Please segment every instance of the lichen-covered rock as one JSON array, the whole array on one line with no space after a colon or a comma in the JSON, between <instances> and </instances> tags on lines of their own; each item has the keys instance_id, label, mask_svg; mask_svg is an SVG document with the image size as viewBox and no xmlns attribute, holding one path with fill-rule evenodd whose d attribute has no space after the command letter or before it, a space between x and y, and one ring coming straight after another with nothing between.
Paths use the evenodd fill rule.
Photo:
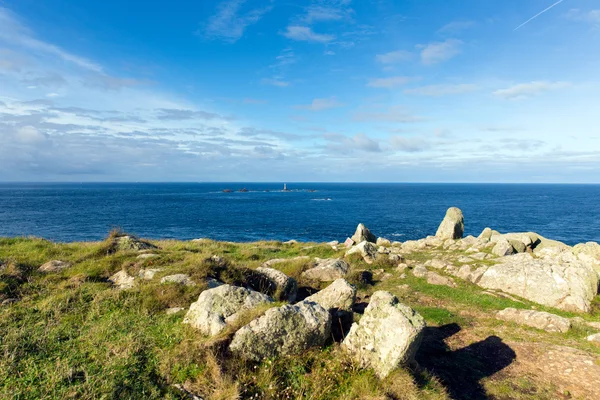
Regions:
<instances>
[{"instance_id":1,"label":"lichen-covered rock","mask_svg":"<svg viewBox=\"0 0 600 400\"><path fill-rule=\"evenodd\" d=\"M447 210L446 214L437 231L435 236L442 239L458 239L462 238L464 231L464 219L462 211L458 208L452 207Z\"/></svg>"},{"instance_id":2,"label":"lichen-covered rock","mask_svg":"<svg viewBox=\"0 0 600 400\"><path fill-rule=\"evenodd\" d=\"M385 238L379 237L381 238L377 238L376 243L377 246L382 246L387 247L391 246L391 241Z\"/></svg>"},{"instance_id":3,"label":"lichen-covered rock","mask_svg":"<svg viewBox=\"0 0 600 400\"><path fill-rule=\"evenodd\" d=\"M531 310L509 308L496 312L496 318L501 320L513 322L524 325L547 331L548 332L558 332L565 333L570 329L571 323L569 319L550 313Z\"/></svg>"},{"instance_id":4,"label":"lichen-covered rock","mask_svg":"<svg viewBox=\"0 0 600 400\"><path fill-rule=\"evenodd\" d=\"M71 265L70 263L63 261L57 260L53 260L48 262L47 262L40 266L38 270L38 271L46 273L55 272L59 272L70 267Z\"/></svg>"},{"instance_id":5,"label":"lichen-covered rock","mask_svg":"<svg viewBox=\"0 0 600 400\"><path fill-rule=\"evenodd\" d=\"M412 271L413 275L418 278L424 278L427 276L428 272L427 268L423 265L418 265L414 267Z\"/></svg>"},{"instance_id":6,"label":"lichen-covered rock","mask_svg":"<svg viewBox=\"0 0 600 400\"><path fill-rule=\"evenodd\" d=\"M132 289L135 283L135 278L129 275L125 270L121 270L111 276L108 280L113 283L113 285L122 290L127 289Z\"/></svg>"},{"instance_id":7,"label":"lichen-covered rock","mask_svg":"<svg viewBox=\"0 0 600 400\"><path fill-rule=\"evenodd\" d=\"M161 277L160 283L163 284L167 284L171 283L184 285L187 286L195 286L196 284L190 277L189 275L185 274L172 274L174 275L169 275L162 278Z\"/></svg>"},{"instance_id":8,"label":"lichen-covered rock","mask_svg":"<svg viewBox=\"0 0 600 400\"><path fill-rule=\"evenodd\" d=\"M265 303L269 303L273 301L270 297L250 289L225 284L215 288L206 290L201 293L196 302L192 303L185 317L184 322L201 331L204 335L211 336L216 335L226 328L227 324L233 323L239 315L240 312L246 311Z\"/></svg>"},{"instance_id":9,"label":"lichen-covered rock","mask_svg":"<svg viewBox=\"0 0 600 400\"><path fill-rule=\"evenodd\" d=\"M373 243L376 243L377 239L375 235L371 233L369 229L365 227L361 222L357 227L357 228L354 234L351 238L355 243L359 243L365 241Z\"/></svg>"},{"instance_id":10,"label":"lichen-covered rock","mask_svg":"<svg viewBox=\"0 0 600 400\"><path fill-rule=\"evenodd\" d=\"M290 277L278 270L266 267L259 267L253 273L249 283L252 288L260 292L271 296L279 300L285 300L292 302L296 299L298 287L296 280Z\"/></svg>"},{"instance_id":11,"label":"lichen-covered rock","mask_svg":"<svg viewBox=\"0 0 600 400\"><path fill-rule=\"evenodd\" d=\"M326 309L331 310L351 311L356 299L356 288L344 279L337 279L326 288L308 297L304 301L317 303Z\"/></svg>"},{"instance_id":12,"label":"lichen-covered rock","mask_svg":"<svg viewBox=\"0 0 600 400\"><path fill-rule=\"evenodd\" d=\"M421 316L409 307L400 303L397 298L387 291L377 291L372 296L369 304L359 322L353 324L341 346L351 353L359 362L361 366L373 368L379 377L384 378L395 369L402 365L412 361L421 341L422 331L425 326L425 322Z\"/></svg>"},{"instance_id":13,"label":"lichen-covered rock","mask_svg":"<svg viewBox=\"0 0 600 400\"><path fill-rule=\"evenodd\" d=\"M437 285L442 285L452 287L456 287L456 283L450 278L441 275L435 272L429 271L426 276L426 280L428 284Z\"/></svg>"},{"instance_id":14,"label":"lichen-covered rock","mask_svg":"<svg viewBox=\"0 0 600 400\"><path fill-rule=\"evenodd\" d=\"M489 241L491 239L493 230L487 226L480 234L478 237L478 239L485 241Z\"/></svg>"},{"instance_id":15,"label":"lichen-covered rock","mask_svg":"<svg viewBox=\"0 0 600 400\"><path fill-rule=\"evenodd\" d=\"M300 354L310 348L323 346L330 335L332 318L328 310L316 303L303 301L294 305L286 305L276 308L271 308L262 316L252 321L237 331L234 336L229 348L231 352L249 360L258 361L270 357Z\"/></svg>"},{"instance_id":16,"label":"lichen-covered rock","mask_svg":"<svg viewBox=\"0 0 600 400\"><path fill-rule=\"evenodd\" d=\"M133 236L129 235L122 236L118 236L114 238L111 244L111 252L120 251L136 251L153 249L157 249L158 247L146 241L141 240Z\"/></svg>"},{"instance_id":17,"label":"lichen-covered rock","mask_svg":"<svg viewBox=\"0 0 600 400\"><path fill-rule=\"evenodd\" d=\"M504 238L500 238L496 243L492 250L492 253L500 257L508 256L509 255L514 254L515 250L511 244L508 240Z\"/></svg>"},{"instance_id":18,"label":"lichen-covered rock","mask_svg":"<svg viewBox=\"0 0 600 400\"><path fill-rule=\"evenodd\" d=\"M161 269L155 268L153 269L141 269L138 273L139 278L145 280L151 280L154 278L155 274L163 270Z\"/></svg>"},{"instance_id":19,"label":"lichen-covered rock","mask_svg":"<svg viewBox=\"0 0 600 400\"><path fill-rule=\"evenodd\" d=\"M587 338L588 341L593 342L599 344L600 344L600 333L596 333L596 334L589 335Z\"/></svg>"},{"instance_id":20,"label":"lichen-covered rock","mask_svg":"<svg viewBox=\"0 0 600 400\"><path fill-rule=\"evenodd\" d=\"M367 241L363 241L349 249L346 253L346 255L349 255L357 253L361 254L366 263L373 263L376 258L378 253L377 249L374 244Z\"/></svg>"},{"instance_id":21,"label":"lichen-covered rock","mask_svg":"<svg viewBox=\"0 0 600 400\"><path fill-rule=\"evenodd\" d=\"M529 253L521 253L504 257L497 264L487 267L477 282L479 286L488 289L500 290L548 306L575 312L589 312L591 302L598 290L598 276L590 265L582 262L570 252L555 253L547 250L545 257L535 258ZM544 251L540 255L545 255Z\"/></svg>"},{"instance_id":22,"label":"lichen-covered rock","mask_svg":"<svg viewBox=\"0 0 600 400\"><path fill-rule=\"evenodd\" d=\"M322 259L316 258L315 263L313 267L303 272L302 275L306 279L324 282L329 282L334 281L337 279L345 277L348 273L350 269L350 265L346 261L339 259Z\"/></svg>"}]
</instances>

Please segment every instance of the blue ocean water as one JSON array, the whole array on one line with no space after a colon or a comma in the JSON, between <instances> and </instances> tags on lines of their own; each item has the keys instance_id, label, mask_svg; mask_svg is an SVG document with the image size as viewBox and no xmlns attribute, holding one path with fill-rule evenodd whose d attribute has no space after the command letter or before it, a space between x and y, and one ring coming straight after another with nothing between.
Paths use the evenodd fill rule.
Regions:
<instances>
[{"instance_id":1,"label":"blue ocean water","mask_svg":"<svg viewBox=\"0 0 600 400\"><path fill-rule=\"evenodd\" d=\"M442 184L397 184L301 183L288 184L288 192L282 191L282 183L149 183L20 184L0 183L0 236L37 236L65 242L103 239L111 229L117 227L142 237L188 239L207 237L218 240L249 241L260 239L314 241L345 240L361 221L377 235L400 241L420 238L434 234L448 207L456 206L462 209L465 216L465 234L478 235L486 225L502 232L531 231L571 244L588 241L600 241L600 185ZM233 193L224 193L222 189L232 189ZM249 192L237 192L246 187Z\"/></svg>"}]
</instances>

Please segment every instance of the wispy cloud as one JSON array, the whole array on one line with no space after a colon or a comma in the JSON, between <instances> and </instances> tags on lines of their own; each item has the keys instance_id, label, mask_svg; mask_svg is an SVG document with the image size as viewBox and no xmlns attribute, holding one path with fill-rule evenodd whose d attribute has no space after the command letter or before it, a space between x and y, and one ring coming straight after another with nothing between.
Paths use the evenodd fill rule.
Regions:
<instances>
[{"instance_id":1,"label":"wispy cloud","mask_svg":"<svg viewBox=\"0 0 600 400\"><path fill-rule=\"evenodd\" d=\"M306 8L306 14L300 18L302 21L308 24L324 21L337 21L350 19L354 11L349 6L350 1L341 1L331 0L329 1L323 1L315 2Z\"/></svg>"},{"instance_id":2,"label":"wispy cloud","mask_svg":"<svg viewBox=\"0 0 600 400\"><path fill-rule=\"evenodd\" d=\"M290 82L278 79L279 78L262 78L261 83L265 85L270 85L280 87L286 87L290 85Z\"/></svg>"},{"instance_id":3,"label":"wispy cloud","mask_svg":"<svg viewBox=\"0 0 600 400\"><path fill-rule=\"evenodd\" d=\"M376 55L376 61L382 64L393 64L412 60L414 56L413 53L407 51L401 50L389 52L388 53L380 54Z\"/></svg>"},{"instance_id":4,"label":"wispy cloud","mask_svg":"<svg viewBox=\"0 0 600 400\"><path fill-rule=\"evenodd\" d=\"M434 65L450 59L461 53L461 48L463 43L461 40L453 39L449 39L442 42L433 42L426 45L418 45L417 48L421 48L421 60L424 65Z\"/></svg>"},{"instance_id":5,"label":"wispy cloud","mask_svg":"<svg viewBox=\"0 0 600 400\"><path fill-rule=\"evenodd\" d=\"M377 88L392 88L404 85L416 79L414 78L403 76L393 76L395 77L380 78L370 79L367 86Z\"/></svg>"},{"instance_id":6,"label":"wispy cloud","mask_svg":"<svg viewBox=\"0 0 600 400\"><path fill-rule=\"evenodd\" d=\"M272 10L272 5L268 5L260 8L246 10L242 10L242 6L246 3L246 0L225 0L217 8L217 12L209 19L202 33L208 38L222 40L227 42L234 43L242 37L247 27L256 23L267 13Z\"/></svg>"},{"instance_id":7,"label":"wispy cloud","mask_svg":"<svg viewBox=\"0 0 600 400\"><path fill-rule=\"evenodd\" d=\"M473 84L457 84L453 85L449 84L441 84L439 85L428 85L416 88L406 89L404 91L405 94L410 94L417 95L439 97L437 96L451 95L462 94L475 91L479 89L477 85Z\"/></svg>"},{"instance_id":8,"label":"wispy cloud","mask_svg":"<svg viewBox=\"0 0 600 400\"><path fill-rule=\"evenodd\" d=\"M421 138L413 137L395 136L390 137L390 143L393 149L397 151L413 153L420 152L427 150L431 147L431 143Z\"/></svg>"},{"instance_id":9,"label":"wispy cloud","mask_svg":"<svg viewBox=\"0 0 600 400\"><path fill-rule=\"evenodd\" d=\"M289 39L300 41L305 41L318 42L325 43L330 42L335 39L335 35L325 34L320 34L313 31L311 27L294 25L287 27L285 32L281 34Z\"/></svg>"},{"instance_id":10,"label":"wispy cloud","mask_svg":"<svg viewBox=\"0 0 600 400\"><path fill-rule=\"evenodd\" d=\"M57 46L40 40L34 37L32 32L20 22L16 16L6 8L0 7L0 39L8 43L26 48L30 50L56 56L68 62L76 65L82 68L95 72L102 73L102 66L87 59L73 54Z\"/></svg>"},{"instance_id":11,"label":"wispy cloud","mask_svg":"<svg viewBox=\"0 0 600 400\"><path fill-rule=\"evenodd\" d=\"M575 21L579 21L588 22L594 24L600 24L600 9L593 10L587 11L583 11L579 9L570 9L565 15L565 17L571 20Z\"/></svg>"},{"instance_id":12,"label":"wispy cloud","mask_svg":"<svg viewBox=\"0 0 600 400\"><path fill-rule=\"evenodd\" d=\"M294 108L312 111L320 111L329 109L343 106L343 104L337 101L335 97L328 98L315 98L310 104L306 105L299 105Z\"/></svg>"},{"instance_id":13,"label":"wispy cloud","mask_svg":"<svg viewBox=\"0 0 600 400\"><path fill-rule=\"evenodd\" d=\"M503 89L496 90L493 94L506 99L512 99L523 98L541 94L548 91L560 89L570 86L569 82L558 82L536 81L531 81L533 82L519 84Z\"/></svg>"},{"instance_id":14,"label":"wispy cloud","mask_svg":"<svg viewBox=\"0 0 600 400\"><path fill-rule=\"evenodd\" d=\"M563 2L565 0L560 0L556 2L548 7L537 14L530 18L526 21L520 25L516 27L513 31L515 31L519 29L533 20L537 18L551 9Z\"/></svg>"},{"instance_id":15,"label":"wispy cloud","mask_svg":"<svg viewBox=\"0 0 600 400\"><path fill-rule=\"evenodd\" d=\"M360 110L354 113L353 118L355 121L364 122L385 122L408 123L414 123L422 120L422 118L411 113L405 108L401 106L392 106L382 111L364 110Z\"/></svg>"},{"instance_id":16,"label":"wispy cloud","mask_svg":"<svg viewBox=\"0 0 600 400\"><path fill-rule=\"evenodd\" d=\"M473 21L454 21L445 25L437 31L441 34L456 34L464 30L474 27L477 24Z\"/></svg>"}]
</instances>

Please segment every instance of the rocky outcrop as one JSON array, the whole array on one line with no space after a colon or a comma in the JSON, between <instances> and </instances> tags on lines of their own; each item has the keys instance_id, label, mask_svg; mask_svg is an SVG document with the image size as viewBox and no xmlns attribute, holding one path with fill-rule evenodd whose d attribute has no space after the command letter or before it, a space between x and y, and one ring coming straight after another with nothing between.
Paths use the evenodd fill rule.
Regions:
<instances>
[{"instance_id":1,"label":"rocky outcrop","mask_svg":"<svg viewBox=\"0 0 600 400\"><path fill-rule=\"evenodd\" d=\"M107 279L117 288L121 290L134 288L133 287L135 283L135 278L129 275L125 270L121 270Z\"/></svg>"},{"instance_id":2,"label":"rocky outcrop","mask_svg":"<svg viewBox=\"0 0 600 400\"><path fill-rule=\"evenodd\" d=\"M376 243L377 246L381 246L390 247L391 245L391 244L390 240L380 237L381 238L377 238Z\"/></svg>"},{"instance_id":3,"label":"rocky outcrop","mask_svg":"<svg viewBox=\"0 0 600 400\"><path fill-rule=\"evenodd\" d=\"M507 308L496 313L496 318L501 320L508 321L532 327L549 332L556 332L565 333L570 329L571 323L569 319L550 313L531 310Z\"/></svg>"},{"instance_id":4,"label":"rocky outcrop","mask_svg":"<svg viewBox=\"0 0 600 400\"><path fill-rule=\"evenodd\" d=\"M573 254L577 255L578 259L591 265L600 277L600 245L595 242L579 243L573 247Z\"/></svg>"},{"instance_id":5,"label":"rocky outcrop","mask_svg":"<svg viewBox=\"0 0 600 400\"><path fill-rule=\"evenodd\" d=\"M348 334L341 345L354 356L362 367L368 367L373 368L377 375L382 378L386 377L391 372L402 365L412 361L421 341L422 331L425 326L423 318L408 306L401 304L395 296L388 292L378 291L371 296L371 300L359 322L353 324Z\"/></svg>"},{"instance_id":6,"label":"rocky outcrop","mask_svg":"<svg viewBox=\"0 0 600 400\"><path fill-rule=\"evenodd\" d=\"M346 255L349 255L357 253L360 254L367 263L373 263L377 256L378 252L376 247L374 244L367 241L363 241L349 249L346 253Z\"/></svg>"},{"instance_id":7,"label":"rocky outcrop","mask_svg":"<svg viewBox=\"0 0 600 400\"><path fill-rule=\"evenodd\" d=\"M356 288L348 283L345 279L337 279L326 288L308 297L304 301L317 303L326 309L331 310L351 311L356 299Z\"/></svg>"},{"instance_id":8,"label":"rocky outcrop","mask_svg":"<svg viewBox=\"0 0 600 400\"><path fill-rule=\"evenodd\" d=\"M330 282L346 276L350 270L350 266L346 261L339 259L321 259L317 258L313 267L303 272L301 276L306 279L324 282Z\"/></svg>"},{"instance_id":9,"label":"rocky outcrop","mask_svg":"<svg viewBox=\"0 0 600 400\"><path fill-rule=\"evenodd\" d=\"M450 207L447 211L445 216L442 222L438 228L435 236L442 239L459 239L463 237L464 229L464 219L462 211L458 208L454 207Z\"/></svg>"},{"instance_id":10,"label":"rocky outcrop","mask_svg":"<svg viewBox=\"0 0 600 400\"><path fill-rule=\"evenodd\" d=\"M298 287L296 280L290 277L278 270L266 267L258 267L251 275L249 279L249 283L252 288L260 292L271 296L278 300L283 300L292 302L296 299Z\"/></svg>"},{"instance_id":11,"label":"rocky outcrop","mask_svg":"<svg viewBox=\"0 0 600 400\"><path fill-rule=\"evenodd\" d=\"M497 256L502 257L510 255L515 253L515 250L511 244L507 239L501 238L496 243L492 250L492 253Z\"/></svg>"},{"instance_id":12,"label":"rocky outcrop","mask_svg":"<svg viewBox=\"0 0 600 400\"><path fill-rule=\"evenodd\" d=\"M63 261L57 260L53 260L48 262L47 262L40 266L38 270L38 271L46 273L55 272L59 272L70 267L71 265L70 263Z\"/></svg>"},{"instance_id":13,"label":"rocky outcrop","mask_svg":"<svg viewBox=\"0 0 600 400\"><path fill-rule=\"evenodd\" d=\"M201 293L196 302L192 303L185 317L184 322L201 331L204 335L213 336L219 333L238 318L241 312L249 310L262 304L269 303L273 301L270 297L252 290L245 288L234 286L224 284L215 288L206 290Z\"/></svg>"},{"instance_id":14,"label":"rocky outcrop","mask_svg":"<svg viewBox=\"0 0 600 400\"><path fill-rule=\"evenodd\" d=\"M591 266L580 261L573 253L567 252L558 253L539 254L545 257L535 258L530 253L521 253L501 258L499 263L486 268L476 284L487 289L497 289L548 306L554 307L568 311L581 312L589 311L591 301L598 291L598 277Z\"/></svg>"},{"instance_id":15,"label":"rocky outcrop","mask_svg":"<svg viewBox=\"0 0 600 400\"><path fill-rule=\"evenodd\" d=\"M357 227L357 228L354 234L351 238L354 242L355 243L359 243L365 241L373 243L376 243L377 239L375 235L371 233L369 229L365 227L361 222Z\"/></svg>"},{"instance_id":16,"label":"rocky outcrop","mask_svg":"<svg viewBox=\"0 0 600 400\"><path fill-rule=\"evenodd\" d=\"M138 273L139 278L145 280L151 280L154 278L155 274L163 270L161 269L156 268L154 269L141 269Z\"/></svg>"},{"instance_id":17,"label":"rocky outcrop","mask_svg":"<svg viewBox=\"0 0 600 400\"><path fill-rule=\"evenodd\" d=\"M174 275L169 275L162 278L161 277L160 283L163 284L167 284L171 283L174 284L178 284L188 286L195 286L196 284L190 277L189 275L185 274L172 274Z\"/></svg>"},{"instance_id":18,"label":"rocky outcrop","mask_svg":"<svg viewBox=\"0 0 600 400\"><path fill-rule=\"evenodd\" d=\"M272 357L299 354L312 347L322 347L331 334L331 316L328 310L316 303L304 301L294 305L286 305L276 308L269 309L265 314L246 325L236 332L229 347L231 352L249 360L257 361Z\"/></svg>"},{"instance_id":19,"label":"rocky outcrop","mask_svg":"<svg viewBox=\"0 0 600 400\"><path fill-rule=\"evenodd\" d=\"M118 236L113 239L110 247L110 252L123 251L136 251L153 249L157 249L158 247L146 241L141 240L133 236L129 235L122 236Z\"/></svg>"}]
</instances>

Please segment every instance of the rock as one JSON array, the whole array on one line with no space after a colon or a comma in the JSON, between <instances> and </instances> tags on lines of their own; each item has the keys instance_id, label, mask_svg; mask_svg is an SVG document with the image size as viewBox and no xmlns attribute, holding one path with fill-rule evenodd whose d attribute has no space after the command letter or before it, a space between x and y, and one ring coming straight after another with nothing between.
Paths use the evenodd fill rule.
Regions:
<instances>
[{"instance_id":1,"label":"rock","mask_svg":"<svg viewBox=\"0 0 600 400\"><path fill-rule=\"evenodd\" d=\"M346 276L350 269L350 265L342 259L322 259L316 258L314 267L307 270L302 273L302 277L310 280L314 280L324 282L329 282Z\"/></svg>"},{"instance_id":2,"label":"rock","mask_svg":"<svg viewBox=\"0 0 600 400\"><path fill-rule=\"evenodd\" d=\"M163 277L160 281L161 284L165 284L172 283L184 285L189 286L194 286L197 284L186 274L173 274L175 275L171 275Z\"/></svg>"},{"instance_id":3,"label":"rock","mask_svg":"<svg viewBox=\"0 0 600 400\"><path fill-rule=\"evenodd\" d=\"M444 269L450 264L446 261L441 259L434 258L434 259L427 260L424 264L425 266L430 267L437 269Z\"/></svg>"},{"instance_id":4,"label":"rock","mask_svg":"<svg viewBox=\"0 0 600 400\"><path fill-rule=\"evenodd\" d=\"M547 331L548 332L556 332L565 333L571 328L571 322L567 319L551 313L529 310L511 308L507 308L496 313L496 318L501 320L513 322L524 325Z\"/></svg>"},{"instance_id":5,"label":"rock","mask_svg":"<svg viewBox=\"0 0 600 400\"><path fill-rule=\"evenodd\" d=\"M461 256L456 260L460 263L469 263L474 261L474 259L466 256Z\"/></svg>"},{"instance_id":6,"label":"rock","mask_svg":"<svg viewBox=\"0 0 600 400\"><path fill-rule=\"evenodd\" d=\"M500 257L502 257L510 255L514 253L514 249L507 239L502 238L498 240L492 250L492 253Z\"/></svg>"},{"instance_id":7,"label":"rock","mask_svg":"<svg viewBox=\"0 0 600 400\"><path fill-rule=\"evenodd\" d=\"M111 282L120 290L129 289L133 288L135 282L135 278L129 275L125 270L121 270L113 275L107 279Z\"/></svg>"},{"instance_id":8,"label":"rock","mask_svg":"<svg viewBox=\"0 0 600 400\"><path fill-rule=\"evenodd\" d=\"M587 338L588 341L593 342L600 344L600 333L596 333L589 336Z\"/></svg>"},{"instance_id":9,"label":"rock","mask_svg":"<svg viewBox=\"0 0 600 400\"><path fill-rule=\"evenodd\" d=\"M207 278L206 281L207 287L210 289L218 287L223 285L224 283L217 280L213 278Z\"/></svg>"},{"instance_id":10,"label":"rock","mask_svg":"<svg viewBox=\"0 0 600 400\"><path fill-rule=\"evenodd\" d=\"M396 268L396 271L401 274L405 272L407 270L408 266L408 265L404 263L400 263Z\"/></svg>"},{"instance_id":11,"label":"rock","mask_svg":"<svg viewBox=\"0 0 600 400\"><path fill-rule=\"evenodd\" d=\"M285 242L282 243L284 244L290 245L294 244L297 244L298 242L297 240L291 239L293 240L289 240Z\"/></svg>"},{"instance_id":12,"label":"rock","mask_svg":"<svg viewBox=\"0 0 600 400\"><path fill-rule=\"evenodd\" d=\"M347 248L353 247L352 246L356 243L351 238L347 238L344 242L344 246Z\"/></svg>"},{"instance_id":13,"label":"rock","mask_svg":"<svg viewBox=\"0 0 600 400\"><path fill-rule=\"evenodd\" d=\"M296 280L290 277L278 270L266 267L259 267L253 272L252 277L249 281L250 286L255 290L273 297L277 300L285 300L292 302L296 299L298 287Z\"/></svg>"},{"instance_id":14,"label":"rock","mask_svg":"<svg viewBox=\"0 0 600 400\"><path fill-rule=\"evenodd\" d=\"M388 259L389 257L390 262L395 263L401 263L405 261L403 257L401 255L397 254L389 254Z\"/></svg>"},{"instance_id":15,"label":"rock","mask_svg":"<svg viewBox=\"0 0 600 400\"><path fill-rule=\"evenodd\" d=\"M225 284L215 288L206 290L201 293L196 302L192 303L185 317L183 322L189 324L193 327L201 331L204 335L211 336L216 335L226 328L227 324L231 324L239 317L240 313L254 308L262 304L269 303L273 301L270 297L249 289Z\"/></svg>"},{"instance_id":16,"label":"rock","mask_svg":"<svg viewBox=\"0 0 600 400\"><path fill-rule=\"evenodd\" d=\"M59 272L71 266L71 264L67 262L58 260L54 260L47 262L39 267L38 271L46 273L55 272Z\"/></svg>"},{"instance_id":17,"label":"rock","mask_svg":"<svg viewBox=\"0 0 600 400\"><path fill-rule=\"evenodd\" d=\"M478 239L486 241L488 241L490 240L492 236L492 232L491 228L487 227L479 234Z\"/></svg>"},{"instance_id":18,"label":"rock","mask_svg":"<svg viewBox=\"0 0 600 400\"><path fill-rule=\"evenodd\" d=\"M141 259L143 260L158 257L158 255L157 254L149 253L143 253L145 254L141 254L136 257L137 259Z\"/></svg>"},{"instance_id":19,"label":"rock","mask_svg":"<svg viewBox=\"0 0 600 400\"><path fill-rule=\"evenodd\" d=\"M447 277L442 276L435 272L428 272L426 276L427 280L427 283L434 285L443 285L451 287L456 287L456 286L455 282L451 279Z\"/></svg>"},{"instance_id":20,"label":"rock","mask_svg":"<svg viewBox=\"0 0 600 400\"><path fill-rule=\"evenodd\" d=\"M288 258L284 258L272 259L267 261L262 264L262 268L263 267L267 268L280 263L292 261L307 260L311 259L310 258L309 256L296 256L298 257Z\"/></svg>"},{"instance_id":21,"label":"rock","mask_svg":"<svg viewBox=\"0 0 600 400\"><path fill-rule=\"evenodd\" d=\"M254 320L236 332L229 347L230 351L246 359L257 361L276 356L297 355L313 347L322 347L330 336L332 319L328 310L316 303L304 301L293 305L286 305L276 308L271 308L262 316Z\"/></svg>"},{"instance_id":22,"label":"rock","mask_svg":"<svg viewBox=\"0 0 600 400\"><path fill-rule=\"evenodd\" d=\"M469 282L472 271L472 269L470 265L462 265L457 272L452 275L454 275L464 280L468 280Z\"/></svg>"},{"instance_id":23,"label":"rock","mask_svg":"<svg viewBox=\"0 0 600 400\"><path fill-rule=\"evenodd\" d=\"M458 239L462 238L464 231L464 218L461 210L455 207L450 207L447 211L445 216L437 231L435 236L441 239Z\"/></svg>"},{"instance_id":24,"label":"rock","mask_svg":"<svg viewBox=\"0 0 600 400\"><path fill-rule=\"evenodd\" d=\"M418 265L414 267L412 271L413 275L418 278L424 278L427 276L428 272L427 268L425 266L421 265Z\"/></svg>"},{"instance_id":25,"label":"rock","mask_svg":"<svg viewBox=\"0 0 600 400\"><path fill-rule=\"evenodd\" d=\"M377 247L378 246L390 247L391 245L391 241L387 239L383 238L379 237L381 238L377 238L376 243Z\"/></svg>"},{"instance_id":26,"label":"rock","mask_svg":"<svg viewBox=\"0 0 600 400\"><path fill-rule=\"evenodd\" d=\"M329 310L334 310L351 311L356 299L356 288L348 283L345 279L337 279L326 288L308 297L304 301L316 303Z\"/></svg>"},{"instance_id":27,"label":"rock","mask_svg":"<svg viewBox=\"0 0 600 400\"><path fill-rule=\"evenodd\" d=\"M163 270L161 269L140 269L139 273L138 274L139 278L143 279L144 280L152 280L157 272L159 272Z\"/></svg>"},{"instance_id":28,"label":"rock","mask_svg":"<svg viewBox=\"0 0 600 400\"><path fill-rule=\"evenodd\" d=\"M358 323L354 323L341 346L351 353L359 362L361 366L373 368L379 377L384 378L395 369L412 361L421 341L422 333L425 323L422 317L408 306L399 303L398 299L389 292L378 291L373 294L364 314Z\"/></svg>"},{"instance_id":29,"label":"rock","mask_svg":"<svg viewBox=\"0 0 600 400\"><path fill-rule=\"evenodd\" d=\"M357 227L357 228L354 234L351 238L355 243L359 243L365 241L372 243L376 243L377 239L376 236L371 233L368 228L366 228L361 222Z\"/></svg>"},{"instance_id":30,"label":"rock","mask_svg":"<svg viewBox=\"0 0 600 400\"><path fill-rule=\"evenodd\" d=\"M153 249L157 249L158 247L146 241L141 240L133 236L129 235L125 235L123 236L118 236L114 238L111 244L111 248L109 252L122 251L136 251Z\"/></svg>"},{"instance_id":31,"label":"rock","mask_svg":"<svg viewBox=\"0 0 600 400\"><path fill-rule=\"evenodd\" d=\"M185 309L182 307L171 307L173 308L169 308L165 311L167 315L170 315L175 314Z\"/></svg>"},{"instance_id":32,"label":"rock","mask_svg":"<svg viewBox=\"0 0 600 400\"><path fill-rule=\"evenodd\" d=\"M519 240L513 239L508 239L508 241L513 248L516 253L521 253L526 252L528 247L527 248L526 244Z\"/></svg>"},{"instance_id":33,"label":"rock","mask_svg":"<svg viewBox=\"0 0 600 400\"><path fill-rule=\"evenodd\" d=\"M442 246L444 242L444 240L438 237L434 236L428 236L424 239L422 239L426 247L433 247L433 248Z\"/></svg>"},{"instance_id":34,"label":"rock","mask_svg":"<svg viewBox=\"0 0 600 400\"><path fill-rule=\"evenodd\" d=\"M374 244L364 241L349 249L346 253L346 255L350 255L356 253L362 254L364 261L370 264L373 263L377 256L377 249Z\"/></svg>"},{"instance_id":35,"label":"rock","mask_svg":"<svg viewBox=\"0 0 600 400\"><path fill-rule=\"evenodd\" d=\"M544 258L534 258L530 253L521 253L504 257L497 264L486 267L477 284L483 288L499 290L548 306L558 308L566 311L585 312L589 311L591 302L598 290L598 277L594 270L591 266L581 262L571 253L566 252L558 255L553 254Z\"/></svg>"},{"instance_id":36,"label":"rock","mask_svg":"<svg viewBox=\"0 0 600 400\"><path fill-rule=\"evenodd\" d=\"M600 245L595 242L588 242L586 243L581 243L574 246L573 252L581 261L589 264L595 269L600 277Z\"/></svg>"}]
</instances>

